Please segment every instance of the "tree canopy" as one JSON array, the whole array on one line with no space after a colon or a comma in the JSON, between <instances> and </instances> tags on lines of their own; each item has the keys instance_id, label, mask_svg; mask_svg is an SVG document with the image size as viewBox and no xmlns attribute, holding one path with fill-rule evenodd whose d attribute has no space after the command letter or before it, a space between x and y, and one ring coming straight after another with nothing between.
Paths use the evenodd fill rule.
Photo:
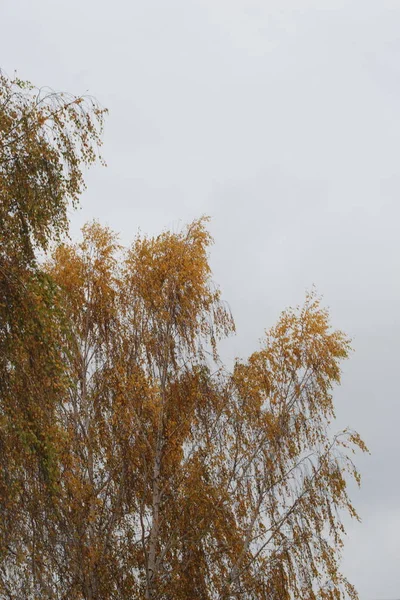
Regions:
<instances>
[{"instance_id":1,"label":"tree canopy","mask_svg":"<svg viewBox=\"0 0 400 600\"><path fill-rule=\"evenodd\" d=\"M314 292L307 295L304 306L283 312L277 324L266 333L262 346L247 359L237 359L230 372L219 357L218 340L235 332L234 320L212 278L208 257L212 240L203 217L178 232L166 231L156 237L137 235L129 248L122 247L116 233L96 222L86 224L78 244L60 238L67 230L67 206L76 203L83 186L82 167L95 159L104 110L82 99L51 94L45 96L19 81L0 79L0 219L2 224L0 246L0 513L0 598L63 600L175 600L192 598L208 600L337 600L358 595L339 569L344 532L341 515L358 516L347 493L348 478L360 479L352 458L355 449L367 450L355 431L331 432L334 418L333 387L340 382L340 366L351 350L348 336L331 328L329 315ZM58 239L43 263L35 257Z\"/></svg>"},{"instance_id":2,"label":"tree canopy","mask_svg":"<svg viewBox=\"0 0 400 600\"><path fill-rule=\"evenodd\" d=\"M30 598L31 590L26 571L36 572L36 565L25 563L22 558L31 543L31 533L36 530L39 515L44 516L44 499L56 472L59 430L55 418L56 407L61 400L66 379L62 366L62 348L64 324L55 286L38 263L38 253L46 251L50 245L68 231L67 208L76 204L84 186L83 168L93 163L98 155L104 112L92 99L38 89L16 77L12 79L0 72L0 516L0 549L1 597ZM24 564L23 571L18 571L16 564Z\"/></svg>"}]
</instances>

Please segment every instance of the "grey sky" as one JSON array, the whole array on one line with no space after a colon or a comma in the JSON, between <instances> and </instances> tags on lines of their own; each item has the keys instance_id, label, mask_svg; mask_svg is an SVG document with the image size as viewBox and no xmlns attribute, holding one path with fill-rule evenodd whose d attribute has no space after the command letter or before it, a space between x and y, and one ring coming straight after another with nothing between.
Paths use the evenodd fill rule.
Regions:
<instances>
[{"instance_id":1,"label":"grey sky","mask_svg":"<svg viewBox=\"0 0 400 600\"><path fill-rule=\"evenodd\" d=\"M0 66L10 74L14 71L38 84L77 93L89 91L111 110L106 125L104 152L109 168L91 170L81 210L71 216L74 234L85 220L96 217L120 232L127 243L139 228L151 234L207 213L212 216L211 230L216 239L211 259L215 277L235 315L239 334L224 345L225 356L246 356L285 306L302 302L305 290L314 283L332 312L334 323L352 335L356 352L346 366L343 384L337 394L339 424L356 427L370 446L372 457L358 459L364 477L362 490L353 494L364 524L351 524L343 567L364 600L400 597L400 403L398 382L400 322L400 1L394 0L70 0L0 0Z\"/></svg>"}]
</instances>

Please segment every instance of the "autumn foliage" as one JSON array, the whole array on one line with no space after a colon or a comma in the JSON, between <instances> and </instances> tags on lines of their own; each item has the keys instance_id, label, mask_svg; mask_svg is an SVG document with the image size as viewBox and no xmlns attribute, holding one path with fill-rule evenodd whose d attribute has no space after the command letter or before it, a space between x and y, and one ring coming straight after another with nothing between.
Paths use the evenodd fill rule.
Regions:
<instances>
[{"instance_id":1,"label":"autumn foliage","mask_svg":"<svg viewBox=\"0 0 400 600\"><path fill-rule=\"evenodd\" d=\"M83 184L82 167L94 160L104 111L82 99L50 95L42 104L31 88L2 77L0 101L0 350L0 598L63 600L229 600L337 600L358 595L339 570L344 531L341 514L358 517L347 494L348 477L360 478L351 458L354 448L367 449L358 435L350 430L332 434L333 388L340 380L340 364L349 354L349 338L330 327L329 315L313 292L302 307L284 312L275 326L266 333L263 345L246 360L237 359L230 373L218 355L218 340L234 332L234 321L212 280L208 257L211 241L206 219L198 219L179 232L165 232L154 238L137 235L129 249L121 246L115 233L95 222L85 225L79 244L60 239L67 226L66 208L77 200ZM43 263L35 257L55 239L59 239Z\"/></svg>"}]
</instances>

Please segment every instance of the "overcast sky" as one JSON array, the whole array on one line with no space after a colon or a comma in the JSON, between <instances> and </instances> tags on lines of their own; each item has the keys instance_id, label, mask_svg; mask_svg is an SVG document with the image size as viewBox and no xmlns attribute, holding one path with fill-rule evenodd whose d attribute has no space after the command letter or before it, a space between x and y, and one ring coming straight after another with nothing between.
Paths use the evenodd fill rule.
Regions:
<instances>
[{"instance_id":1,"label":"overcast sky","mask_svg":"<svg viewBox=\"0 0 400 600\"><path fill-rule=\"evenodd\" d=\"M354 355L346 366L342 386L336 394L339 424L356 427L370 446L373 456L358 459L364 477L362 490L353 495L364 523L351 525L342 567L364 600L400 598L400 402L398 377L400 348L400 0L0 0L0 68L36 83L79 94L88 91L110 110L106 125L104 153L109 168L92 168L80 212L71 215L74 236L85 221L96 217L121 233L124 242L129 242L138 230L155 234L165 227L177 229L184 223L205 213L212 217L211 230L216 240L211 256L214 275L237 320L238 334L222 347L226 357L245 356L257 348L264 329L273 324L282 308L299 303L314 283L332 312L334 323L353 336Z\"/></svg>"}]
</instances>

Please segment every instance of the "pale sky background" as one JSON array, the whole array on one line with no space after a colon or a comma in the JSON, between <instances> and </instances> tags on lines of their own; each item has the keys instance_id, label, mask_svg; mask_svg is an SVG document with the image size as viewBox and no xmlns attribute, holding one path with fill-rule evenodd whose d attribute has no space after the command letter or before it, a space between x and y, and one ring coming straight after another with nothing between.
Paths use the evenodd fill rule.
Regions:
<instances>
[{"instance_id":1,"label":"pale sky background","mask_svg":"<svg viewBox=\"0 0 400 600\"><path fill-rule=\"evenodd\" d=\"M369 444L373 456L357 459L363 474L363 490L353 493L363 524L351 524L342 568L359 590L361 600L400 598L400 404L398 375L400 351L400 0L26 0L0 0L0 66L7 72L53 88L79 94L88 91L109 109L103 151L109 167L92 169L80 211L71 217L74 236L83 222L96 217L121 233L123 242L129 242L138 230L155 234L165 227L179 228L184 223L205 213L212 217L211 230L216 240L211 256L214 275L237 320L238 334L222 346L226 357L245 356L257 348L264 329L273 324L282 308L302 302L305 293L314 283L332 312L334 323L352 336L355 353L346 366L343 384L336 394L339 424L355 426Z\"/></svg>"}]
</instances>

